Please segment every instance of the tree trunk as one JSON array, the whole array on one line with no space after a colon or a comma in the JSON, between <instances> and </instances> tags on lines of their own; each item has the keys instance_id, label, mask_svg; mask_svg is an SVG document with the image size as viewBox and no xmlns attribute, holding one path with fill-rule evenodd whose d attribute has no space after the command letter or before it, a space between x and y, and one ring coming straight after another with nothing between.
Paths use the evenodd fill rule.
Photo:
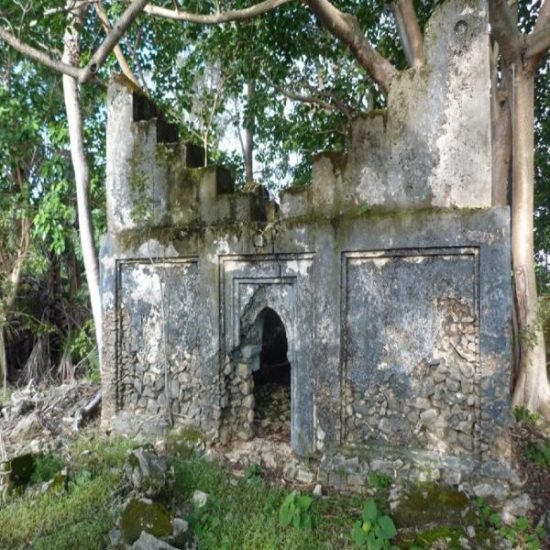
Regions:
<instances>
[{"instance_id":1,"label":"tree trunk","mask_svg":"<svg viewBox=\"0 0 550 550\"><path fill-rule=\"evenodd\" d=\"M90 297L92 313L94 321L98 350L101 355L102 339L101 308L101 300L99 284L99 273L97 255L93 239L93 231L89 203L89 171L84 146L81 107L79 97L77 80L71 76L63 75L63 82L64 97L68 123L70 143L71 158L75 176L79 230L84 264ZM80 35L76 27L81 22L75 20L84 15L87 4L79 6L75 17L71 16L65 33L64 41L63 62L78 67L80 52Z\"/></svg>"},{"instance_id":2,"label":"tree trunk","mask_svg":"<svg viewBox=\"0 0 550 550\"><path fill-rule=\"evenodd\" d=\"M23 209L21 221L21 236L16 259L8 278L9 287L6 295L0 303L0 382L5 389L7 385L7 379L9 374L5 348L4 328L8 320L8 316L14 305L17 297L17 294L23 271L24 262L27 255L30 242L30 236L31 222ZM25 182L20 176L19 181L20 188L23 193Z\"/></svg>"},{"instance_id":3,"label":"tree trunk","mask_svg":"<svg viewBox=\"0 0 550 550\"><path fill-rule=\"evenodd\" d=\"M512 252L518 314L520 357L520 367L513 398L513 406L522 406L534 411L539 411L546 416L550 408L550 389L546 367L546 358L544 336L538 313L538 305L535 272L534 245L534 224L533 220L534 202L534 75L518 69L516 64L516 72L513 83L512 114L513 186L512 209Z\"/></svg>"},{"instance_id":4,"label":"tree trunk","mask_svg":"<svg viewBox=\"0 0 550 550\"><path fill-rule=\"evenodd\" d=\"M247 84L247 116L245 119L244 131L245 130L244 148L245 178L246 182L254 182L253 163L254 141L254 115L251 106L255 90L255 80L251 79Z\"/></svg>"},{"instance_id":5,"label":"tree trunk","mask_svg":"<svg viewBox=\"0 0 550 550\"><path fill-rule=\"evenodd\" d=\"M8 370L6 352L4 333L5 319L0 319L0 376L4 393L7 389Z\"/></svg>"}]
</instances>

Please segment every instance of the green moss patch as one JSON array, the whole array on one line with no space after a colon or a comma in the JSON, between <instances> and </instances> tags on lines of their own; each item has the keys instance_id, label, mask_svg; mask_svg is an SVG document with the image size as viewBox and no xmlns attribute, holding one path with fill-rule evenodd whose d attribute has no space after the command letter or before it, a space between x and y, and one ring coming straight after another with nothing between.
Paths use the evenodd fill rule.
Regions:
<instances>
[{"instance_id":1,"label":"green moss patch","mask_svg":"<svg viewBox=\"0 0 550 550\"><path fill-rule=\"evenodd\" d=\"M158 538L166 537L170 535L172 530L170 516L163 504L143 500L133 499L126 506L120 518L120 527L123 540L130 545L138 539L142 531L146 531L152 535Z\"/></svg>"},{"instance_id":2,"label":"green moss patch","mask_svg":"<svg viewBox=\"0 0 550 550\"><path fill-rule=\"evenodd\" d=\"M197 429L190 427L186 427L174 431L169 434L166 440L166 447L168 455L181 459L189 459L194 456L196 448L202 444L205 439L203 434Z\"/></svg>"},{"instance_id":3,"label":"green moss patch","mask_svg":"<svg viewBox=\"0 0 550 550\"><path fill-rule=\"evenodd\" d=\"M459 526L464 524L465 516L472 517L473 512L468 497L463 493L453 488L433 483L425 483L417 486L408 493L402 497L400 504L394 515L398 527L412 527L437 523L442 525Z\"/></svg>"}]
</instances>

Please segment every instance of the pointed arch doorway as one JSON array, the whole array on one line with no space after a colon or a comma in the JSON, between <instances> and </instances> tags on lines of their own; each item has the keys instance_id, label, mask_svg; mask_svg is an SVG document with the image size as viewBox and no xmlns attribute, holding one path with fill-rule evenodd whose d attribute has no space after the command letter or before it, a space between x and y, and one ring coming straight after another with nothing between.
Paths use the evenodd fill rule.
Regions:
<instances>
[{"instance_id":1,"label":"pointed arch doorway","mask_svg":"<svg viewBox=\"0 0 550 550\"><path fill-rule=\"evenodd\" d=\"M257 356L253 366L253 372L255 407L254 428L256 436L290 443L291 431L291 366L288 356L289 351L286 328L279 314L273 308L265 307L258 315L255 325L258 344L261 350Z\"/></svg>"}]
</instances>

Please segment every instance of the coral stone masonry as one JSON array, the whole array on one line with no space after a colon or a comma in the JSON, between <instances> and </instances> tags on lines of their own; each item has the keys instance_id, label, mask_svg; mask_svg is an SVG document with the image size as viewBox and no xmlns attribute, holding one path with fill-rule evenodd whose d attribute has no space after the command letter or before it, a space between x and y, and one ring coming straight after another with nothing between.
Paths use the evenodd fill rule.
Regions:
<instances>
[{"instance_id":1,"label":"coral stone masonry","mask_svg":"<svg viewBox=\"0 0 550 550\"><path fill-rule=\"evenodd\" d=\"M193 425L212 440L224 444L252 438L282 423L288 424L285 433L296 456L316 459L318 480L341 488L359 487L371 469L414 480L441 480L482 496L505 497L519 481L510 467L511 292L509 210L491 206L491 141L488 15L484 2L452 0L441 4L426 28L426 67L401 72L392 83L385 111L366 114L352 122L347 152L321 154L314 160L312 185L282 191L278 206L258 184L238 191L226 169L205 166L201 149L177 141L177 132L151 103L119 79L110 85L108 100L107 171L108 229L101 252L104 340L102 353L103 421L108 425L157 429L177 423ZM271 387L277 398L269 407L278 418L265 418Z\"/></svg>"}]
</instances>

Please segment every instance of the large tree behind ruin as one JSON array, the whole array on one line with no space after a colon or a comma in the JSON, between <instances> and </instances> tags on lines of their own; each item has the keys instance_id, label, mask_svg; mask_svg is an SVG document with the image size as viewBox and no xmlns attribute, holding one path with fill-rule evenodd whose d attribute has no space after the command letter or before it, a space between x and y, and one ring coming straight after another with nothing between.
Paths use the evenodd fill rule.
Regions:
<instances>
[{"instance_id":1,"label":"large tree behind ruin","mask_svg":"<svg viewBox=\"0 0 550 550\"><path fill-rule=\"evenodd\" d=\"M494 172L493 193L495 205L504 204L509 174L512 192L512 253L518 317L520 351L514 403L550 413L550 388L547 376L544 341L539 319L535 280L533 228L533 190L534 186L533 127L534 77L542 59L550 47L550 1L546 0L541 8L533 31L527 36L518 31L515 15L506 2L499 0L489 0L492 36L495 41L495 76L493 89L494 145ZM242 21L258 17L285 4L290 0L266 0L250 7L205 14L190 13L181 9L134 0L108 33L105 39L94 52L85 66L77 66L78 58L60 60L46 52L43 45L25 43L25 35L17 36L8 25L0 27L0 38L23 54L71 78L72 84L90 82L140 12L151 16L200 25L216 25L231 21ZM340 10L328 0L303 0L319 23L347 48L356 61L383 92L388 92L397 68L372 45L355 15ZM392 8L409 65L418 69L424 62L422 33L412 0L396 0ZM76 175L86 173L77 127L72 147ZM67 6L72 14L75 7L83 13L91 3L69 0ZM78 100L74 88L68 106ZM148 48L162 48L162 44L148 44ZM1 15L12 24L9 15L0 11ZM94 276L91 272L89 284L94 287Z\"/></svg>"}]
</instances>

